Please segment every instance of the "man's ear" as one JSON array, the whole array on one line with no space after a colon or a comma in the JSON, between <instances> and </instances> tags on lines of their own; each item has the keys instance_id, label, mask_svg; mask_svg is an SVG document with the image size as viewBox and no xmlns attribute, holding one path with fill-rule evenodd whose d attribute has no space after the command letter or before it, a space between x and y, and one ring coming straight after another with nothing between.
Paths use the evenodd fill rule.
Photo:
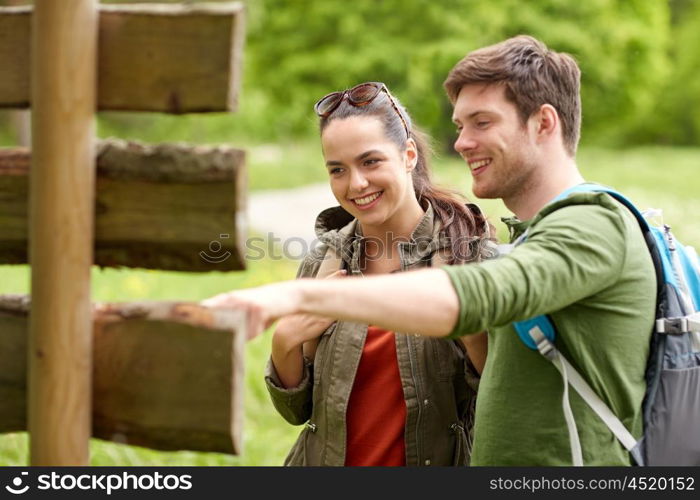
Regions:
<instances>
[{"instance_id":1,"label":"man's ear","mask_svg":"<svg viewBox=\"0 0 700 500\"><path fill-rule=\"evenodd\" d=\"M413 138L409 138L406 143L405 158L406 171L410 172L416 167L418 159L418 151L417 146Z\"/></svg>"},{"instance_id":2,"label":"man's ear","mask_svg":"<svg viewBox=\"0 0 700 500\"><path fill-rule=\"evenodd\" d=\"M544 104L534 116L536 129L535 131L538 141L547 139L555 134L560 126L560 122L558 114L555 108L549 104Z\"/></svg>"}]
</instances>

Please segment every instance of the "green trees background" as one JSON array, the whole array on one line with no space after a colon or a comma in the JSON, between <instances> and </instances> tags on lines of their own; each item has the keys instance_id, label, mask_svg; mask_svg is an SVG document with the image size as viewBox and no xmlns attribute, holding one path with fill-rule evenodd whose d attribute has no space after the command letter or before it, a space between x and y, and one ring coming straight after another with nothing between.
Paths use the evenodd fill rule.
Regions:
<instances>
[{"instance_id":1,"label":"green trees background","mask_svg":"<svg viewBox=\"0 0 700 500\"><path fill-rule=\"evenodd\" d=\"M438 139L447 140L452 134L448 103L442 90L442 82L450 68L470 50L522 33L538 37L557 50L569 52L576 57L582 68L586 137L610 140L611 136L619 140L625 131L648 115L672 68L670 6L667 0L594 0L583 2L563 0L501 0L493 3L480 0L356 0L352 2L259 0L249 7L252 15L246 57L246 99L256 104L256 114L267 118L261 134L301 133L307 131L312 103L325 93L368 80L384 81L404 102L418 123L429 129Z\"/></svg>"},{"instance_id":2,"label":"green trees background","mask_svg":"<svg viewBox=\"0 0 700 500\"><path fill-rule=\"evenodd\" d=\"M669 69L660 86L656 88L654 99L654 109L644 117L637 127L632 128L632 133L628 138L630 142L690 145L700 144L700 67L700 0L671 0L670 5L671 42L664 56L667 60Z\"/></svg>"},{"instance_id":3,"label":"green trees background","mask_svg":"<svg viewBox=\"0 0 700 500\"><path fill-rule=\"evenodd\" d=\"M571 53L581 65L584 118L583 142L610 145L653 143L694 144L700 139L700 113L694 112L700 104L700 2L695 0L523 0L353 0L248 0L248 29L241 111L230 118L230 130L266 141L311 133L316 125L311 106L323 94L369 80L384 81L411 111L416 122L429 130L437 140L448 146L453 132L449 117L450 107L442 89L442 81L453 64L471 50L523 32L538 37L554 49Z\"/></svg>"},{"instance_id":4,"label":"green trees background","mask_svg":"<svg viewBox=\"0 0 700 500\"><path fill-rule=\"evenodd\" d=\"M443 146L449 146L453 132L449 117L450 107L442 89L442 81L451 67L469 51L523 32L538 37L555 50L570 52L582 68L583 144L618 146L655 143L688 145L699 143L700 128L700 0L352 0L246 0L248 22L241 107L238 113L197 118L203 142L225 142L242 137L257 142L272 142L310 135L317 125L311 106L323 94L369 80L384 81L409 109L418 124L428 129ZM179 129L190 126L189 121L160 115L141 116L108 113L102 117L103 130L127 136L130 130L138 130L142 139L187 136ZM7 121L0 117L0 139L8 134ZM169 2L196 3L200 0L160 0ZM102 0L108 4L127 0Z\"/></svg>"}]
</instances>

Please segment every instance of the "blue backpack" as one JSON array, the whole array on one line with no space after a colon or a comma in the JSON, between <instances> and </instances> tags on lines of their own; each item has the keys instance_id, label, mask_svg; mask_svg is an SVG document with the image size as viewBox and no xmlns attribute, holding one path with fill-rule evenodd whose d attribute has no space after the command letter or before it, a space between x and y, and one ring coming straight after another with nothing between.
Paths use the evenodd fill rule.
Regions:
<instances>
[{"instance_id":1,"label":"blue backpack","mask_svg":"<svg viewBox=\"0 0 700 500\"><path fill-rule=\"evenodd\" d=\"M637 465L700 465L700 263L694 249L681 244L671 235L670 226L656 227L623 195L609 188L594 184L582 184L566 190L553 201L564 199L573 193L590 192L605 192L627 207L635 216L641 228L655 267L657 278L656 320L652 336L646 371L647 388L643 405L643 436L638 442L589 385L555 347L555 328L550 318L544 315L513 324L520 338L529 348L537 350L557 367L564 382L564 397L563 410L569 433L573 465L583 465L582 454L575 421L568 400L568 384L572 386L608 427L629 452ZM527 239L527 231L511 245L516 246Z\"/></svg>"}]
</instances>

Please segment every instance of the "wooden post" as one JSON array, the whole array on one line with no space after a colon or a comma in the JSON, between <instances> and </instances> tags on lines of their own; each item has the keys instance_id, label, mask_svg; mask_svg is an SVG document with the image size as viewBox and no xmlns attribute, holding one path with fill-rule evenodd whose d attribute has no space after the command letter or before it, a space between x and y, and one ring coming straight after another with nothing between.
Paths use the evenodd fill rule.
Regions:
<instances>
[{"instance_id":1,"label":"wooden post","mask_svg":"<svg viewBox=\"0 0 700 500\"><path fill-rule=\"evenodd\" d=\"M90 267L93 261L94 160L98 15L96 0L36 0L32 22L31 95L32 106L33 164L30 185L30 260L32 267L31 287L33 303L30 319L29 379L29 422L31 465L59 466L87 465L89 461L91 370L91 338Z\"/></svg>"}]
</instances>

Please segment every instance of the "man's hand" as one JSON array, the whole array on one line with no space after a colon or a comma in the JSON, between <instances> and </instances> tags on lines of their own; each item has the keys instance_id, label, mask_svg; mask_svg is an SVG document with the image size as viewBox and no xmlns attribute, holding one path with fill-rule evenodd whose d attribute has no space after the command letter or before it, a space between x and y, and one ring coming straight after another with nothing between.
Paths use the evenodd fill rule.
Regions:
<instances>
[{"instance_id":1,"label":"man's hand","mask_svg":"<svg viewBox=\"0 0 700 500\"><path fill-rule=\"evenodd\" d=\"M276 320L283 316L298 312L300 300L299 280L272 284L255 288L244 289L220 294L202 301L201 304L207 307L243 310L247 313L248 326L247 337L249 341L258 336Z\"/></svg>"},{"instance_id":2,"label":"man's hand","mask_svg":"<svg viewBox=\"0 0 700 500\"><path fill-rule=\"evenodd\" d=\"M303 279L276 283L259 287L233 291L220 294L201 301L204 307L243 310L247 312L248 326L247 339L250 340L256 337L278 319L284 316L301 312L302 288L305 283L316 281L311 279ZM347 275L343 269L330 274L326 279L338 278ZM321 331L316 336L320 335Z\"/></svg>"},{"instance_id":3,"label":"man's hand","mask_svg":"<svg viewBox=\"0 0 700 500\"><path fill-rule=\"evenodd\" d=\"M283 316L298 313L308 313L343 320L376 325L392 331L413 332L435 337L442 337L451 332L458 320L459 300L447 274L442 269L426 269L403 273L368 277L361 279L328 279L324 280L302 279L222 294L203 301L203 305L210 307L225 307L247 310L250 324L248 338L254 338L273 322Z\"/></svg>"}]
</instances>

